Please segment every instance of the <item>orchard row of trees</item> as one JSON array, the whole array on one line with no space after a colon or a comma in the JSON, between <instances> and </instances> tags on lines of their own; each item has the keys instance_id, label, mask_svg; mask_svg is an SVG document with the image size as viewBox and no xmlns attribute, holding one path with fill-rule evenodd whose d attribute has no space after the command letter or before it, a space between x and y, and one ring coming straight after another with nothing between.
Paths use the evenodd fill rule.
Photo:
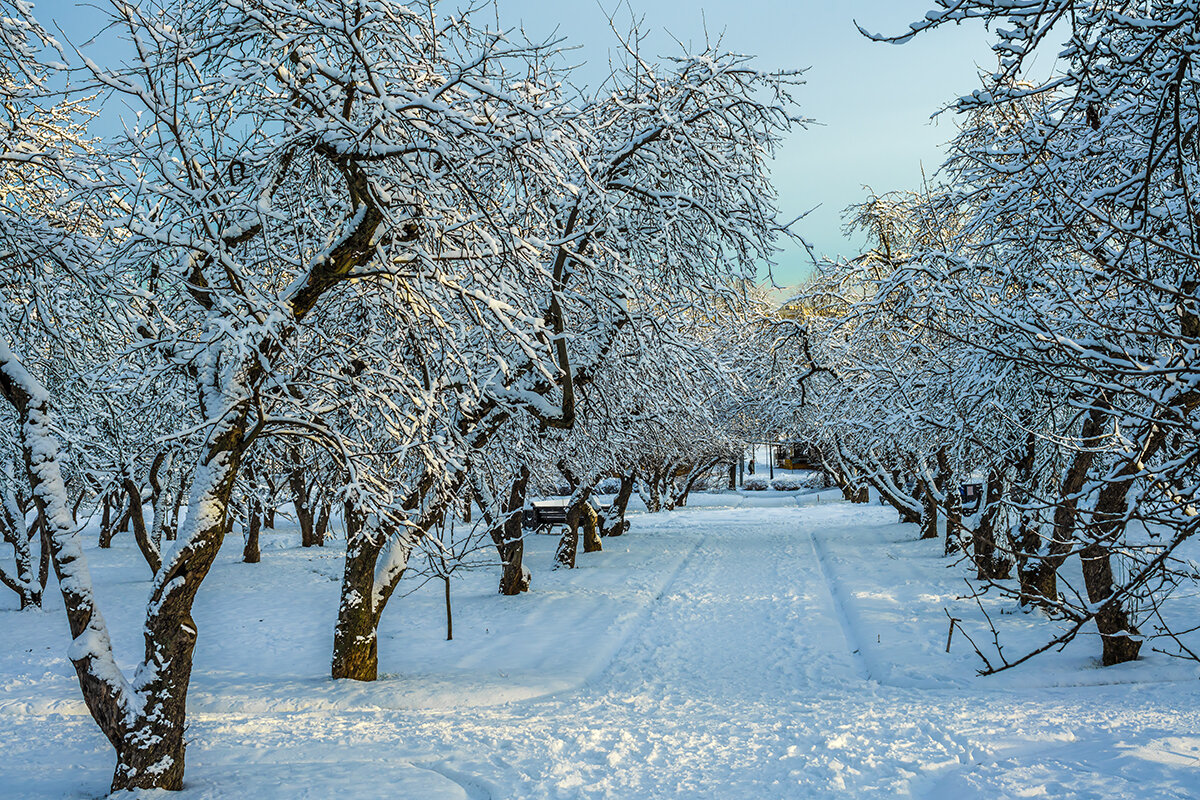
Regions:
<instances>
[{"instance_id":1,"label":"orchard row of trees","mask_svg":"<svg viewBox=\"0 0 1200 800\"><path fill-rule=\"evenodd\" d=\"M1042 650L1097 631L1105 666L1135 659L1148 639L1158 638L1170 652L1196 658L1160 613L1164 600L1182 585L1194 585L1198 570L1178 549L1197 532L1200 401L1200 79L1194 59L1200 35L1200 4L1192 0L1084 1L942 0L910 37L948 23L976 18L994 26L998 68L978 91L959 102L961 124L941 183L919 192L876 196L855 210L852 224L868 236L870 249L854 261L827 266L796 303L777 346L794 355L783 398L802 382L811 402L791 411L849 497L861 500L868 485L931 538L944 529L947 551L964 551L983 586L1063 621L1062 632ZM964 482L979 482L983 495L978 512L964 518L959 489ZM1034 82L1029 70L1036 56L1060 59L1048 79ZM1023 662L1030 654L987 664L988 673Z\"/></svg>"},{"instance_id":2,"label":"orchard row of trees","mask_svg":"<svg viewBox=\"0 0 1200 800\"><path fill-rule=\"evenodd\" d=\"M527 590L519 516L528 495L554 481L570 485L572 523L559 560L573 566L579 524L591 549L604 533L619 533L637 473L651 506L676 502L679 482L739 448L730 430L740 342L731 321L748 308L743 289L782 233L766 168L777 141L801 121L789 96L796 74L759 72L747 59L712 48L658 63L643 59L636 29L619 39L624 58L592 93L576 90L559 41L531 42L494 29L491 8L442 14L433 3L398 0L225 0L154 4L110 0L106 32L112 58L65 47L38 24L27 4L3 2L0 78L6 115L0 128L0 365L3 531L16 556L0 577L28 605L37 605L53 567L73 638L70 653L88 709L118 754L112 788L181 788L187 692L199 631L190 611L227 533L241 525L247 561L258 561L256 536L284 501L293 504L306 545L320 545L333 519L344 523L347 553L332 658L332 677L372 681L377 675L376 628L414 553L456 515L473 507L502 558L504 594ZM79 538L87 520L99 517L102 540L130 528L153 576L144 623L145 654L132 676L119 670ZM602 477L619 478L619 505L600 530L588 500Z\"/></svg>"}]
</instances>

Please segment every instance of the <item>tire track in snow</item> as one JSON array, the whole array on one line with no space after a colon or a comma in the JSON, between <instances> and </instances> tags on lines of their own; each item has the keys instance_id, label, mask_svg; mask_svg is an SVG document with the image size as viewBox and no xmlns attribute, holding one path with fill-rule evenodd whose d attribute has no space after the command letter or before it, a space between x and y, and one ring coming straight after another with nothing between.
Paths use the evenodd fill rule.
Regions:
<instances>
[{"instance_id":1,"label":"tire track in snow","mask_svg":"<svg viewBox=\"0 0 1200 800\"><path fill-rule=\"evenodd\" d=\"M705 686L712 694L737 703L762 703L766 697L791 696L805 686L830 681L830 670L847 676L856 674L855 667L840 655L832 660L822 653L821 641L836 634L828 601L821 598L821 578L812 566L811 545L800 531L779 536L777 520L760 519L727 531L710 532L699 541L648 610L635 635L616 656L605 673L621 686L637 685L642 695L666 699L699 675L706 675ZM770 680L744 683L744 665L749 660Z\"/></svg>"},{"instance_id":2,"label":"tire track in snow","mask_svg":"<svg viewBox=\"0 0 1200 800\"><path fill-rule=\"evenodd\" d=\"M609 673L619 654L627 647L635 632L646 629L647 623L661 604L664 598L672 589L697 552L708 540L709 534L701 532L689 549L662 583L656 595L631 619L627 622L624 630L616 637L611 647L604 651L596 667L583 682L584 687L594 685Z\"/></svg>"},{"instance_id":3,"label":"tire track in snow","mask_svg":"<svg viewBox=\"0 0 1200 800\"><path fill-rule=\"evenodd\" d=\"M873 681L877 680L865 650L849 617L847 602L829 567L829 557L825 545L816 533L810 529L808 534L815 560L827 591L832 601L834 615L841 629L846 645L859 676L864 680Z\"/></svg>"}]
</instances>

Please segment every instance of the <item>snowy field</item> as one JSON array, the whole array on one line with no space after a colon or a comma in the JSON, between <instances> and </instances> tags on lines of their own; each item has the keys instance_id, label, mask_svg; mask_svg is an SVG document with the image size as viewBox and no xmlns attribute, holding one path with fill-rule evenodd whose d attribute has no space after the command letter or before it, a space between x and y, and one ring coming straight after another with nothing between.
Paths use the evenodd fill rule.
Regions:
<instances>
[{"instance_id":1,"label":"snowy field","mask_svg":"<svg viewBox=\"0 0 1200 800\"><path fill-rule=\"evenodd\" d=\"M1088 639L997 677L974 677L980 660L960 633L945 653L948 607L982 647L991 642L980 612L961 600L964 570L940 557L940 542L915 542L916 527L897 525L890 509L833 502L836 494L755 493L696 496L688 508L658 515L634 514L629 535L605 541L605 552L579 556L579 570L551 572L554 537L531 537L532 593L511 599L497 596L494 570L472 571L454 582L455 640L446 642L441 583L430 583L392 601L381 628L380 681L370 685L334 685L327 677L341 565L340 546L304 551L295 532L265 533L262 564L239 564L241 541L232 536L196 602L200 635L190 701L187 788L183 793L146 793L146 797L198 800L577 798L802 798L843 797L994 798L1192 798L1200 796L1200 675L1194 665L1151 652L1140 662L1101 670L1093 658L1097 642ZM44 612L17 612L11 595L0 595L0 799L104 797L114 764L111 749L85 711L66 654L68 632L54 593ZM102 605L126 668L140 655L139 624L150 575L126 534L108 551L89 551ZM1013 637L1010 648L1048 636L1054 623L997 603L985 607Z\"/></svg>"}]
</instances>

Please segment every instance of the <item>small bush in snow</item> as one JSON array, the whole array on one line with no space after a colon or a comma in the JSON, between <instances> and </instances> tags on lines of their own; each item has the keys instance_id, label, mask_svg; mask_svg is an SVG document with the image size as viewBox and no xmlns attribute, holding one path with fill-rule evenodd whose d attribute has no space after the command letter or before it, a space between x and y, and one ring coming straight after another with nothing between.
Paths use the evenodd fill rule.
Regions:
<instances>
[{"instance_id":1,"label":"small bush in snow","mask_svg":"<svg viewBox=\"0 0 1200 800\"><path fill-rule=\"evenodd\" d=\"M619 492L620 488L620 479L612 477L601 479L595 489L595 493L600 494L615 494Z\"/></svg>"},{"instance_id":2,"label":"small bush in snow","mask_svg":"<svg viewBox=\"0 0 1200 800\"><path fill-rule=\"evenodd\" d=\"M767 489L769 485L767 479L762 477L753 476L745 478L742 489L750 491L763 491Z\"/></svg>"},{"instance_id":3,"label":"small bush in snow","mask_svg":"<svg viewBox=\"0 0 1200 800\"><path fill-rule=\"evenodd\" d=\"M825 473L820 471L812 471L797 477L800 479L802 488L818 489L826 488L829 484Z\"/></svg>"},{"instance_id":4,"label":"small bush in snow","mask_svg":"<svg viewBox=\"0 0 1200 800\"><path fill-rule=\"evenodd\" d=\"M804 488L801 481L798 478L790 476L775 478L770 484L772 489L779 491L796 491Z\"/></svg>"}]
</instances>

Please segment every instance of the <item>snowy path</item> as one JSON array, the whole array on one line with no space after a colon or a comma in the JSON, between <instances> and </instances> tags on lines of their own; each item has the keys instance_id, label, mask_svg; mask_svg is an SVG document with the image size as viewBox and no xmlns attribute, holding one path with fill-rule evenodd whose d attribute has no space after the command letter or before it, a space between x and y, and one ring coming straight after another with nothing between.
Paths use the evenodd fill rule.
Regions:
<instances>
[{"instance_id":1,"label":"snowy path","mask_svg":"<svg viewBox=\"0 0 1200 800\"><path fill-rule=\"evenodd\" d=\"M578 675L591 677L575 689L548 682L549 695L500 705L462 704L420 709L321 709L267 713L201 712L193 714L186 800L201 798L543 798L722 798L919 797L952 799L973 797L1186 798L1200 796L1200 695L1194 673L1180 683L1175 672L1105 673L1105 678L1147 683L1026 689L1020 679L990 684L970 676L971 653L944 656L945 619L940 610L959 579L928 543L913 542L913 528L888 524L895 516L876 508L779 504L775 507L694 509L639 519L627 541L630 557L648 559L643 584L607 584L606 596L624 600L630 612ZM93 797L107 767L108 751L89 720L77 716L0 714L4 758L0 768L1 797L60 796L22 792L81 780L74 765L55 761L65 746L89 777ZM584 624L596 626L563 596L558 602Z\"/></svg>"}]
</instances>

